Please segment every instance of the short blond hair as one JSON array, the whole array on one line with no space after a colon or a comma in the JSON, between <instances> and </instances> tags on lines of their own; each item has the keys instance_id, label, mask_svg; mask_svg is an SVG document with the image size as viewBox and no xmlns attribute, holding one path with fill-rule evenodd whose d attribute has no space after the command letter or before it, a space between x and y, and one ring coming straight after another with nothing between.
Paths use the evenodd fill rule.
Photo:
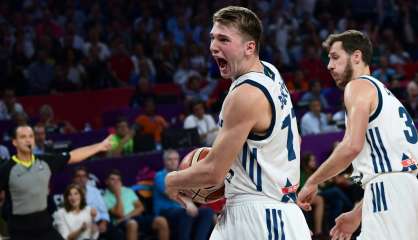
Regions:
<instances>
[{"instance_id":1,"label":"short blond hair","mask_svg":"<svg viewBox=\"0 0 418 240\"><path fill-rule=\"evenodd\" d=\"M249 9L243 7L235 6L228 6L217 11L213 16L213 23L217 22L227 26L235 26L247 39L255 41L256 45L256 49L257 55L260 51L260 46L262 38L263 29L261 21L255 13Z\"/></svg>"}]
</instances>

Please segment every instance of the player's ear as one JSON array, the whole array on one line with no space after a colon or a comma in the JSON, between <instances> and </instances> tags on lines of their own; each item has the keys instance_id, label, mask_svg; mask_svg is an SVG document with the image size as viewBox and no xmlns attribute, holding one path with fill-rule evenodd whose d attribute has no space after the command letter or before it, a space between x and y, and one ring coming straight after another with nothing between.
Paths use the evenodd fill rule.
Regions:
<instances>
[{"instance_id":1,"label":"player's ear","mask_svg":"<svg viewBox=\"0 0 418 240\"><path fill-rule=\"evenodd\" d=\"M248 41L246 45L246 47L245 51L246 55L251 55L255 54L256 50L256 46L257 48L255 41Z\"/></svg>"},{"instance_id":2,"label":"player's ear","mask_svg":"<svg viewBox=\"0 0 418 240\"><path fill-rule=\"evenodd\" d=\"M352 55L354 63L357 64L359 64L362 60L362 52L359 50L355 50Z\"/></svg>"}]
</instances>

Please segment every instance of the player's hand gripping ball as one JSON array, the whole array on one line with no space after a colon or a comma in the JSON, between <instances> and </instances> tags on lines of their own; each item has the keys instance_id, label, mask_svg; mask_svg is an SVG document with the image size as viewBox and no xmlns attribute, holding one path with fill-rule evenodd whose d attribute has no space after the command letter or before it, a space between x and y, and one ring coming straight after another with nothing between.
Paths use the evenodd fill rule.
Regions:
<instances>
[{"instance_id":1,"label":"player's hand gripping ball","mask_svg":"<svg viewBox=\"0 0 418 240\"><path fill-rule=\"evenodd\" d=\"M224 196L224 182L218 185L205 188L198 189L194 189L182 190L181 192L192 199L195 203L205 204L209 203L214 202L223 198ZM194 150L187 154L182 160L179 166L179 170L183 170L187 168L192 167L199 161L205 158L208 154L211 148L206 147L202 147Z\"/></svg>"}]
</instances>

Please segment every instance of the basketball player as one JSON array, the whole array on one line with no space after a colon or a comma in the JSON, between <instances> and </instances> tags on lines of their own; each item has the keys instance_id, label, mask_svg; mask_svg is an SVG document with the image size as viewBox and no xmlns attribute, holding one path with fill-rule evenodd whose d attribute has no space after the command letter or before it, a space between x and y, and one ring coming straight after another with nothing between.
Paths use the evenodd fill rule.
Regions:
<instances>
[{"instance_id":1,"label":"basketball player","mask_svg":"<svg viewBox=\"0 0 418 240\"><path fill-rule=\"evenodd\" d=\"M365 190L363 202L357 205L352 211L337 218L335 228L330 232L334 239L350 239L352 234L358 227L362 219L362 231L359 239L366 240L391 240L395 239L410 240L416 240L418 236L418 228L414 227L418 225L418 182L416 178L418 150L418 135L412 119L398 99L378 80L370 76L370 71L369 67L372 55L372 48L370 40L362 32L350 30L339 34L331 34L324 43L325 48L329 51L329 60L328 68L337 85L344 90L344 101L347 111L346 131L343 139L331 155L308 180L299 194L300 205L305 208L309 208L309 204L316 193L318 185L341 172L352 163L354 168L353 177L359 180Z\"/></svg>"},{"instance_id":2,"label":"basketball player","mask_svg":"<svg viewBox=\"0 0 418 240\"><path fill-rule=\"evenodd\" d=\"M220 113L220 129L209 155L192 167L184 170L171 172L166 178L166 192L174 199L181 201L180 189L192 189L210 187L225 182L226 207L211 236L211 240L226 239L273 239L302 240L311 239L309 230L301 210L295 203L300 171L300 148L298 128L289 93L277 69L273 65L259 60L260 40L262 33L262 24L256 15L247 8L230 6L217 11L213 17L213 27L210 33L211 39L210 50L219 68L222 77L233 81Z\"/></svg>"}]
</instances>

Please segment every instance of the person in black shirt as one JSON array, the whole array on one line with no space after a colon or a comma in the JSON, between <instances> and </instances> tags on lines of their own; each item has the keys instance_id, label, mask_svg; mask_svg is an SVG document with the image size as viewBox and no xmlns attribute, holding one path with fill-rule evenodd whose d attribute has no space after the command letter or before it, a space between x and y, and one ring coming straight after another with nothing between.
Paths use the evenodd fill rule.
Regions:
<instances>
[{"instance_id":1,"label":"person in black shirt","mask_svg":"<svg viewBox=\"0 0 418 240\"><path fill-rule=\"evenodd\" d=\"M62 238L55 230L52 225L52 220L47 211L47 199L49 183L50 178L53 173L62 169L68 163L78 163L99 152L107 152L111 147L109 137L98 143L76 149L70 152L65 152L58 154L53 154L33 155L32 151L35 145L33 129L28 125L17 127L13 133L12 143L16 148L17 154L13 156L11 160L5 163L0 166L0 190L5 190L6 194L6 205L3 209L3 214L6 218L8 222L10 235L13 240L34 239L45 240Z\"/></svg>"}]
</instances>

